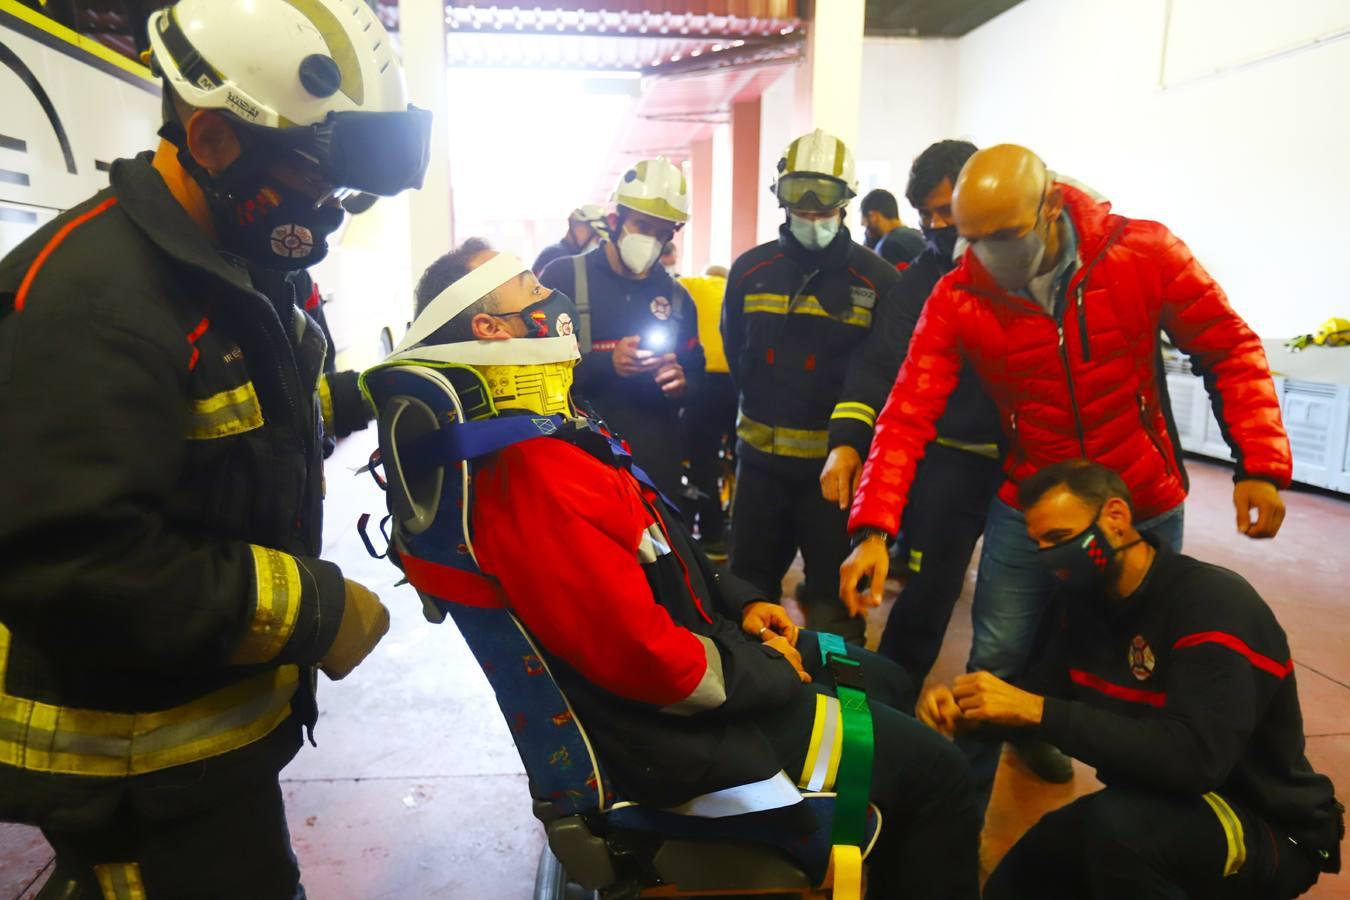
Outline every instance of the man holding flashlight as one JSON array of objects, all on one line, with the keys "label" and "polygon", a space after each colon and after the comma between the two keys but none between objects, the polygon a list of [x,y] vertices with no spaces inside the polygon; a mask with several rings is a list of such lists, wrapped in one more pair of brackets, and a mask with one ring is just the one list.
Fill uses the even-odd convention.
[{"label": "man holding flashlight", "polygon": [[808,627],[862,643],[866,620],[848,616],[838,597],[839,565],[849,553],[846,518],[878,411],[890,387],[895,340],[867,341],[874,329],[896,332],[898,272],[885,260],[853,241],[843,224],[844,210],[857,188],[852,154],[840,140],[819,130],[792,141],[780,158],[773,189],[787,217],[777,240],[750,250],[736,261],[729,276],[722,323],[726,357],[739,394],[737,488],[733,506],[730,563],[733,572],[776,599],[783,577],[800,548],[807,569],[804,596]]},{"label": "man holding flashlight", "polygon": [[699,341],[696,309],[687,292],[658,263],[663,249],[688,220],[689,194],[682,170],[664,158],[640,161],[624,173],[615,191],[616,212],[609,215],[607,239],[597,248],[581,256],[555,260],[538,276],[541,284],[575,298],[578,309],[577,336],[583,355],[576,371],[574,395],[590,404],[611,429],[629,443],[633,456],[667,498],[678,504],[686,495],[682,483],[683,458],[679,409],[702,382],[706,362]]}]

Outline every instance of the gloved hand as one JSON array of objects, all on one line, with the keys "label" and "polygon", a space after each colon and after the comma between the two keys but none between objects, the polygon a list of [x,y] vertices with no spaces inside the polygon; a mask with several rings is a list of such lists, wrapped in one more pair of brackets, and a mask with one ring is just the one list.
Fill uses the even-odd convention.
[{"label": "gloved hand", "polygon": [[341,680],[364,660],[388,631],[390,622],[389,612],[375,594],[354,581],[346,580],[344,610],[334,642],[319,663],[319,667],[332,681]]}]

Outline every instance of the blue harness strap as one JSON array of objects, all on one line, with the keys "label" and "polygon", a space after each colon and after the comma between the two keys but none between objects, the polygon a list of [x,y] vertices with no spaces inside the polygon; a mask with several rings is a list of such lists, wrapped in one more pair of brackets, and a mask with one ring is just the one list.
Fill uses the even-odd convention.
[{"label": "blue harness strap", "polygon": [[[628,470],[640,484],[659,494],[659,490],[645,471],[633,463],[631,455],[618,439],[603,431],[594,421],[585,418],[571,419],[558,414],[547,416],[506,416],[464,423],[451,423],[412,441],[400,450],[400,464],[408,471],[415,471],[484,457],[517,443],[544,436],[569,440],[583,430],[604,438],[615,463]],[[672,509],[678,509],[671,500],[662,495],[663,500]]]}]

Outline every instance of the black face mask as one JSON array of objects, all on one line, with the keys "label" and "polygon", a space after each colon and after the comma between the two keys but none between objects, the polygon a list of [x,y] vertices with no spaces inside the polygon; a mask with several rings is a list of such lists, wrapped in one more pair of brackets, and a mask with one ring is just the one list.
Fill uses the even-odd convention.
[{"label": "black face mask", "polygon": [[578,315],[576,306],[573,300],[561,291],[554,290],[549,296],[515,313],[510,314],[521,318],[525,325],[527,338],[541,338],[565,336],[573,334]]},{"label": "black face mask", "polygon": [[1142,538],[1114,548],[1095,518],[1093,523],[1082,532],[1056,545],[1037,551],[1037,560],[1073,591],[1102,590],[1114,573],[1114,563],[1121,552],[1140,542]]},{"label": "black face mask", "polygon": [[307,268],[320,262],[328,253],[327,239],[342,224],[345,214],[340,206],[327,205],[317,206],[307,194],[284,186],[262,175],[248,187],[217,193],[210,203],[221,246],[250,263],[264,268],[287,271]]},{"label": "black face mask", "polygon": [[936,228],[923,225],[921,230],[927,246],[935,252],[944,264],[952,263],[958,236],[957,228],[953,225]]}]

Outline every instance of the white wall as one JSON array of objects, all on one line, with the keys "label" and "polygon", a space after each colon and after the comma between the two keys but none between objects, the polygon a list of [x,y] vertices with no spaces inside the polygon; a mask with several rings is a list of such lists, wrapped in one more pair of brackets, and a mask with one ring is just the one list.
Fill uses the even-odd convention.
[{"label": "white wall", "polygon": [[782,76],[765,90],[761,96],[760,155],[759,168],[760,180],[757,219],[757,241],[761,243],[777,239],[778,229],[783,220],[783,214],[770,187],[776,177],[778,162],[784,150],[794,137],[794,122],[796,79],[796,68],[786,70]]},{"label": "white wall", "polygon": [[734,260],[731,256],[732,236],[732,150],[730,125],[716,125],[712,133],[712,175],[713,179],[712,196],[713,216],[710,228],[711,233],[709,263],[730,266]]},{"label": "white wall", "polygon": [[1163,90],[1160,86],[1166,0],[1028,0],[957,42],[955,129],[982,146],[1000,142],[1022,143],[1038,152],[1049,166],[1088,183],[1109,196],[1124,215],[1162,220],[1182,238],[1226,289],[1235,308],[1266,338],[1313,331],[1327,317],[1350,310],[1350,179],[1344,176],[1345,149],[1350,141],[1350,41],[1335,41]]},{"label": "white wall", "polygon": [[[867,38],[863,46],[863,73],[859,137],[855,151],[862,195],[877,186],[891,191],[899,199],[901,219],[908,225],[916,225],[918,219],[904,199],[905,185],[913,158],[934,141],[963,136],[955,133],[956,119],[958,42],[944,39]],[[856,209],[852,209],[848,225],[857,231]]]}]

